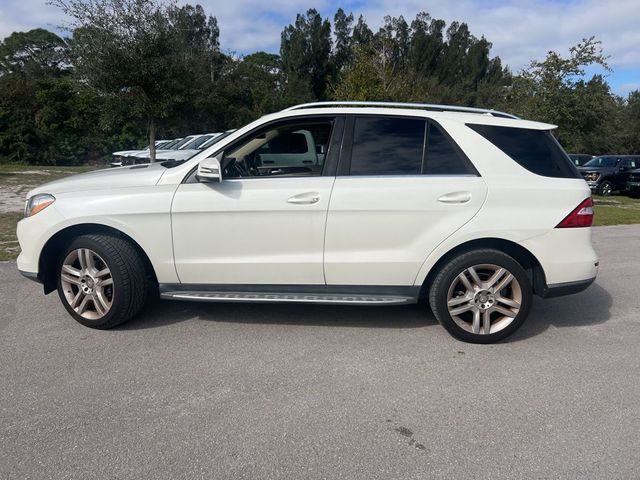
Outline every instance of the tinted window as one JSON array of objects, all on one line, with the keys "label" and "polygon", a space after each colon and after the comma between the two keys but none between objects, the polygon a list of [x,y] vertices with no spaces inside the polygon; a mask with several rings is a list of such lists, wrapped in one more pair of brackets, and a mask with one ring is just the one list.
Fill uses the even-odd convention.
[{"label": "tinted window", "polygon": [[439,127],[433,124],[429,124],[428,142],[423,173],[433,175],[449,175],[474,173],[469,167],[462,155],[457,149],[452,142],[442,131]]},{"label": "tinted window", "polygon": [[604,157],[596,157],[589,161],[583,166],[592,167],[615,167],[619,163],[620,159],[616,157]]},{"label": "tinted window", "polygon": [[351,175],[403,175],[420,174],[421,171],[426,122],[424,120],[384,117],[377,118],[371,117],[357,117],[355,120],[350,171]]},{"label": "tinted window", "polygon": [[284,134],[277,137],[260,148],[260,154],[277,154],[296,153],[300,154],[309,152],[309,148],[306,136],[306,132],[291,132]]},{"label": "tinted window", "polygon": [[541,176],[567,178],[582,178],[574,165],[549,131],[486,125],[468,124],[469,127],[481,135],[505,153],[520,165],[531,172]]}]

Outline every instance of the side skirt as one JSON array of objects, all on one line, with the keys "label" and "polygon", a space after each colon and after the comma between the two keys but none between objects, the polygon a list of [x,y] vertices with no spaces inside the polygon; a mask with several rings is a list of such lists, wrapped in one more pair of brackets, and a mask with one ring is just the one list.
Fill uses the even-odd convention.
[{"label": "side skirt", "polygon": [[221,302],[283,303],[305,303],[351,305],[396,305],[417,303],[421,287],[411,286],[338,286],[316,285],[215,285],[193,284],[159,284],[160,297],[164,299],[198,301]]}]

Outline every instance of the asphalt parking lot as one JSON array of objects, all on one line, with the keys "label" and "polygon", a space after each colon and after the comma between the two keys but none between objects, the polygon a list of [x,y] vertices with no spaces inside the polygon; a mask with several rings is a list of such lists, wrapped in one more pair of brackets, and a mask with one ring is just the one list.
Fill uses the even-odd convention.
[{"label": "asphalt parking lot", "polygon": [[65,312],[56,295],[42,296],[40,286],[20,277],[13,262],[0,265],[0,479],[289,478],[293,479],[558,478],[639,478],[640,462],[640,226],[595,228],[594,240],[602,265],[598,281],[587,291],[571,297],[536,302],[526,325],[508,342],[491,346],[468,345],[452,339],[421,306],[379,307],[202,304],[161,302],[138,320],[113,331],[94,331],[76,324]]}]

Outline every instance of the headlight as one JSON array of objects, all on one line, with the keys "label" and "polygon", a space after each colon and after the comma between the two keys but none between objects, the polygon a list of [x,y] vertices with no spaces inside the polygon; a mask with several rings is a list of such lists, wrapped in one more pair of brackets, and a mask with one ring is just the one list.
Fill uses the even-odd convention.
[{"label": "headlight", "polygon": [[600,176],[600,174],[596,172],[590,172],[585,175],[585,179],[588,181],[597,181]]},{"label": "headlight", "polygon": [[36,194],[30,198],[26,201],[24,214],[25,218],[32,216],[41,211],[47,207],[55,201],[55,197],[49,194]]}]

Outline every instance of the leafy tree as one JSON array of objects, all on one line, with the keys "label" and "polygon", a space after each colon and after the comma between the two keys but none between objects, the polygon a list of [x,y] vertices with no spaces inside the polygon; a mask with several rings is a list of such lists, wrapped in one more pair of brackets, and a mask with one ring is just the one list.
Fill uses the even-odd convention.
[{"label": "leafy tree", "polygon": [[0,43],[0,74],[6,74],[18,72],[27,72],[34,75],[57,74],[63,69],[68,62],[67,47],[64,41],[52,32],[39,28],[24,32],[14,32]]},{"label": "leafy tree", "polygon": [[354,45],[358,46],[362,46],[367,45],[371,43],[374,37],[374,35],[372,31],[365,22],[364,17],[360,15],[356,24],[353,29],[353,36],[352,41]]},{"label": "leafy tree", "polygon": [[607,59],[602,50],[600,42],[591,37],[570,48],[568,58],[551,50],[543,61],[533,60],[529,67],[513,78],[512,86],[503,102],[505,107],[524,117],[559,125],[558,138],[569,151],[603,152],[616,150],[614,146],[607,141],[593,144],[592,134],[602,138],[615,123],[616,100],[611,94],[609,87],[601,76],[595,75],[587,83],[583,79],[586,67],[599,66],[606,71],[610,70]]},{"label": "leafy tree", "polygon": [[436,74],[436,70],[443,54],[444,46],[444,39],[443,34],[446,23],[442,20],[432,19],[428,13],[423,12],[418,14],[411,24],[412,37],[410,41],[409,56],[409,65],[412,70],[422,76],[427,77],[432,76]]},{"label": "leafy tree", "polygon": [[76,73],[81,80],[98,92],[107,95],[115,95],[125,99],[131,106],[132,114],[146,119],[151,147],[151,160],[155,160],[155,143],[157,123],[171,115],[189,96],[192,91],[192,74],[194,62],[198,62],[200,53],[205,57],[217,33],[212,32],[201,8],[166,6],[153,0],[53,0],[52,3],[73,19],[71,23],[74,35],[69,44]]},{"label": "leafy tree", "polygon": [[354,18],[352,14],[347,15],[342,8],[339,8],[334,17],[334,27],[335,41],[333,57],[333,62],[336,73],[339,76],[344,69],[351,65],[353,58],[353,39],[352,35]]},{"label": "leafy tree", "polygon": [[622,129],[623,133],[622,140],[624,151],[628,153],[640,153],[640,90],[636,90],[631,92],[623,103],[622,116]]},{"label": "leafy tree", "polygon": [[295,23],[288,26],[282,31],[280,53],[283,71],[287,74],[290,89],[296,93],[292,96],[305,96],[304,88],[307,84],[312,96],[318,99],[325,99],[328,81],[330,76],[331,34],[331,26],[328,20],[323,20],[319,13],[314,9],[309,9],[305,15],[297,15]]},{"label": "leafy tree", "polygon": [[149,0],[55,0],[72,15],[71,38],[63,38],[41,29],[14,33],[0,42],[0,161],[67,164],[99,161],[111,151],[146,146],[145,136],[169,138],[197,132],[219,131],[238,127],[260,116],[295,103],[325,99],[406,101],[459,104],[503,109],[527,118],[558,124],[557,137],[568,150],[592,153],[640,153],[640,91],[623,98],[612,93],[605,75],[585,75],[597,67],[608,73],[607,59],[595,38],[586,39],[564,55],[554,52],[515,75],[492,55],[490,39],[475,37],[464,22],[447,23],[421,12],[409,24],[401,17],[386,17],[375,34],[360,15],[357,20],[340,8],[333,17],[334,41],[332,46],[331,24],[312,8],[283,30],[280,55],[260,52],[239,56],[222,52],[216,18],[207,15],[202,7]]}]

